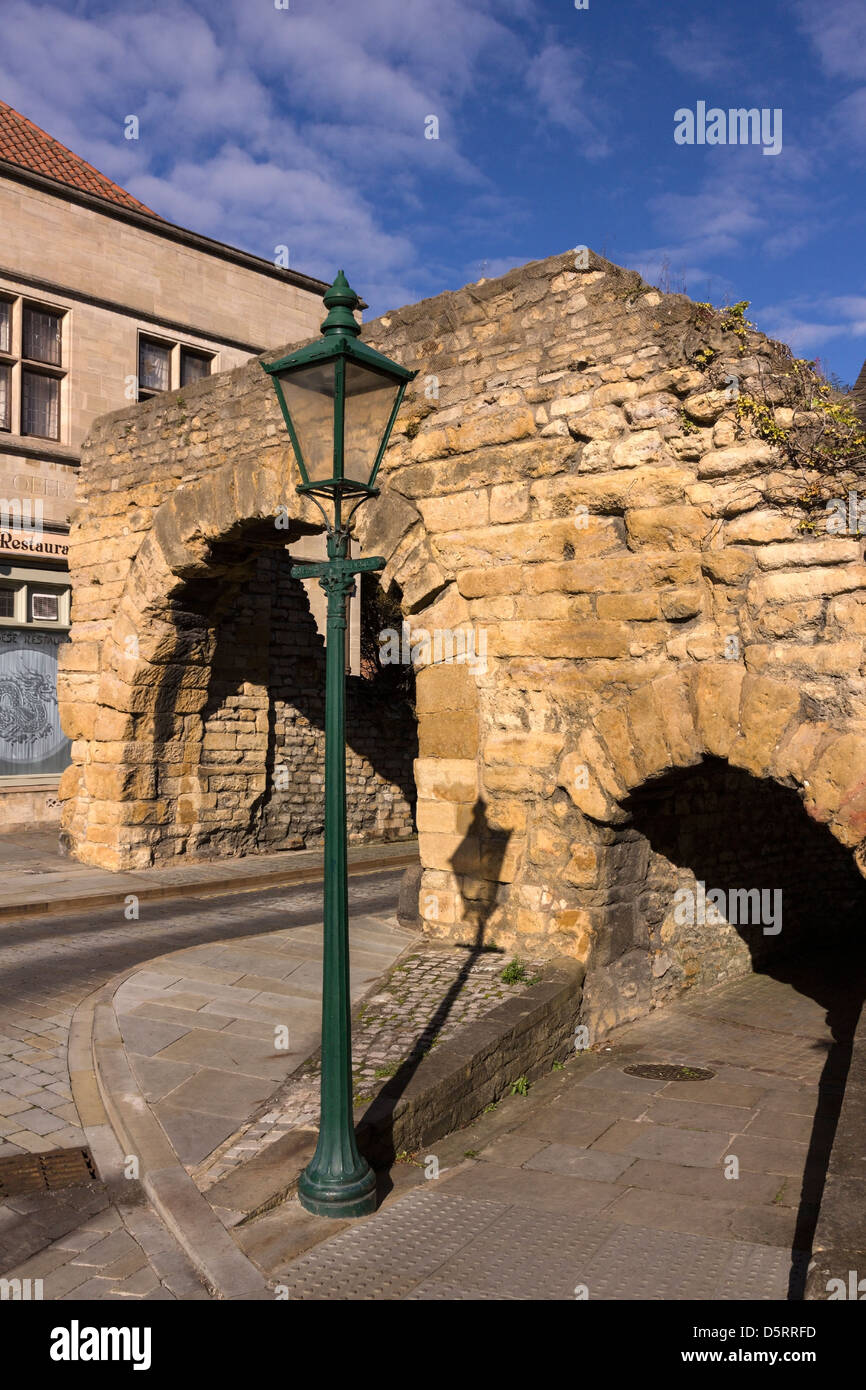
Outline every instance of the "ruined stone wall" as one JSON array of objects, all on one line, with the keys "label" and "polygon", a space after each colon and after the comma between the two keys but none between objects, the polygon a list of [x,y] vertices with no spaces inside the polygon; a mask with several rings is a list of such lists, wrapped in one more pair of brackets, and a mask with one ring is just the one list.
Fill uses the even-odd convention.
[{"label": "ruined stone wall", "polygon": [[[651,932],[645,890],[653,847],[616,896],[625,835],[635,828],[629,797],[646,784],[710,757],[795,793],[807,813],[861,862],[866,820],[866,738],[863,676],[866,602],[862,538],[803,531],[799,497],[811,479],[760,434],[730,388],[765,402],[779,427],[803,428],[785,394],[790,362],[776,344],[683,298],[653,292],[636,277],[594,257],[584,269],[568,254],[387,315],[366,327],[365,340],[419,373],[401,412],[380,477],[384,495],[358,513],[363,551],[386,555],[385,586],[395,585],[415,632],[470,636],[472,661],[435,660],[417,671],[418,757],[415,770],[423,877],[418,907],[429,932],[450,939],[492,941],[524,954],[568,952],[615,979],[616,962],[640,953],[640,981],[604,1008],[618,1017],[649,1006],[671,950],[684,963],[689,952]],[[237,538],[265,543],[280,503],[288,506],[297,535],[316,519],[296,498],[289,450],[269,387],[256,363],[100,422],[89,442],[83,471],[86,495],[73,536],[73,637],[65,659],[63,707],[76,761],[64,780],[65,820],[79,856],[117,866],[147,861],[164,838],[153,788],[138,771],[152,757],[155,704],[172,726],[208,702],[172,609],[196,583],[231,580]],[[697,977],[681,967],[678,987]],[[123,655],[132,634],[138,656]]]}]

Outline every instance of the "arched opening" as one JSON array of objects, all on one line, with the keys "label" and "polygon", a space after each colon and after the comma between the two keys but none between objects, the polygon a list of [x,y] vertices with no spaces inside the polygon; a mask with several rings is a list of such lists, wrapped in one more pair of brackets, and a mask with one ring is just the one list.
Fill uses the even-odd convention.
[{"label": "arched opening", "polygon": [[[720,758],[707,758],[697,766],[673,771],[641,785],[622,804],[629,819],[608,832],[604,926],[587,975],[584,1014],[594,1039],[690,992],[695,1002],[684,1025],[682,1009],[670,1017],[663,1060],[729,1069],[726,1076],[753,1070],[755,1081],[795,1086],[812,1098],[799,1135],[803,1164],[792,1178],[795,1216],[789,1296],[800,1298],[846,1085],[854,1036],[866,992],[866,886],[849,851],[836,841],[826,826],[809,818],[796,791],[730,766]],[[711,986],[746,976],[752,971],[780,987],[766,990],[766,1013],[741,1000],[713,1002]],[[677,1049],[700,1035],[706,1044],[704,1056],[679,1055]],[[758,1147],[776,1132],[764,1117],[755,1132]],[[775,1117],[783,1136],[782,1122],[799,1123],[788,1115]],[[744,1140],[731,1140],[734,1154]],[[781,1170],[769,1159],[770,1174]]]},{"label": "arched opening", "polygon": [[[181,853],[201,857],[314,847],[322,842],[324,826],[325,644],[301,581],[290,576],[294,558],[283,545],[263,544],[254,524],[237,537],[213,543],[206,572],[186,581],[176,592],[163,618],[174,630],[175,654],[164,679],[182,663],[189,698],[180,702],[167,687],[154,720],[156,804],[166,808],[150,842],[157,862]],[[350,843],[408,838],[414,831],[414,784],[412,768],[417,749],[414,713],[408,700],[387,699],[368,677],[348,674],[346,708],[348,827]]]}]

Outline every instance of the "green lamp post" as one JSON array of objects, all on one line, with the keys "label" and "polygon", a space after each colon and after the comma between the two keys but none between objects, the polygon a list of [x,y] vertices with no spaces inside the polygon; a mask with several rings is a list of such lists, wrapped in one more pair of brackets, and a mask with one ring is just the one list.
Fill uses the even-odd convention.
[{"label": "green lamp post", "polygon": [[275,387],[302,480],[296,491],[312,498],[324,517],[327,534],[327,561],[293,566],[293,578],[318,578],[327,596],[325,804],[324,929],[320,1127],[316,1152],[298,1182],[300,1203],[313,1214],[343,1218],[364,1216],[375,1210],[375,1174],[357,1149],[353,1119],[348,916],[345,738],[345,649],[346,603],[358,573],[381,570],[387,562],[379,556],[353,560],[349,552],[350,526],[356,510],[366,500],[379,494],[374,483],[407,385],[416,375],[363,344],[354,314],[360,302],[341,271],[322,299],[329,312],[322,325],[321,339],[280,360],[263,364]]}]

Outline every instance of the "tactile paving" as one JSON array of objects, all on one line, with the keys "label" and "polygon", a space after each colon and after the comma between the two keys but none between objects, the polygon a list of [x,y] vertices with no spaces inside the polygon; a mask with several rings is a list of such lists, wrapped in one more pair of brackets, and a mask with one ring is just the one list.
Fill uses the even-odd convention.
[{"label": "tactile paving", "polygon": [[540,1301],[576,1299],[579,1286],[585,1286],[590,1300],[653,1301],[786,1299],[791,1254],[784,1249],[620,1224],[604,1219],[517,1207],[421,1190],[399,1201],[379,1215],[343,1233],[293,1262],[277,1282],[288,1288],[289,1299],[336,1300],[491,1300]]}]

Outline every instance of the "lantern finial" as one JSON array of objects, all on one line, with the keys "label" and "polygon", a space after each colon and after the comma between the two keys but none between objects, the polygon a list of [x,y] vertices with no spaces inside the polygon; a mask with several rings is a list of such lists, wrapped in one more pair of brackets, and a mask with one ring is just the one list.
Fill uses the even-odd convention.
[{"label": "lantern finial", "polygon": [[329,312],[321,327],[322,336],[351,335],[356,337],[360,335],[361,330],[354,316],[354,312],[360,304],[360,298],[350,286],[343,271],[340,270],[332,285],[324,294],[323,301]]}]

